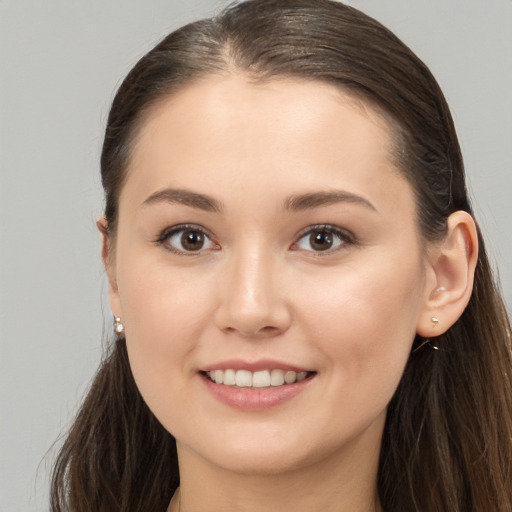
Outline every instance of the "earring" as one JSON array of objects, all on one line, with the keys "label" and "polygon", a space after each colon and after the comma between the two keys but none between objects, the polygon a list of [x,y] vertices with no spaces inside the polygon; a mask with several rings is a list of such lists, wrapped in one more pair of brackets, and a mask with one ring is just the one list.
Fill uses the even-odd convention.
[{"label": "earring", "polygon": [[[423,347],[428,344],[432,349],[437,350],[439,350],[439,348],[436,344],[432,342],[431,338],[425,338],[412,352],[412,353],[416,353],[418,351]],[[434,316],[430,318],[434,328],[436,328],[439,324],[439,319]]]},{"label": "earring", "polygon": [[124,333],[124,325],[122,322],[120,317],[114,317],[114,330],[116,334],[121,335]]},{"label": "earring", "polygon": [[426,338],[414,349],[412,351],[413,354],[417,352],[426,345],[429,345],[431,349],[436,350],[440,350],[438,346],[434,343],[431,342],[433,341],[429,338]]}]

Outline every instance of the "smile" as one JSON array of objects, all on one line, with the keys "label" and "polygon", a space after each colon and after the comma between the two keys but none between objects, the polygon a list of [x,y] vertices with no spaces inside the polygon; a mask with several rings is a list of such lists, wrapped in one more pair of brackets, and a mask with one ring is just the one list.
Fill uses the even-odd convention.
[{"label": "smile", "polygon": [[204,373],[213,382],[227,386],[234,386],[242,388],[261,388],[276,387],[288,385],[303,381],[314,372],[305,371],[297,372],[289,370],[276,369],[268,370],[263,370],[252,372],[248,370],[223,369],[215,369]]}]

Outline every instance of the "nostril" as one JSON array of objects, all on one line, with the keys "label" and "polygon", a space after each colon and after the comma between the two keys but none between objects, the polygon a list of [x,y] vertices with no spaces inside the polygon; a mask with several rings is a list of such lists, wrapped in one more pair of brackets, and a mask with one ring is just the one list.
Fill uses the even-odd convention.
[{"label": "nostril", "polygon": [[278,335],[282,331],[276,326],[272,326],[270,325],[259,328],[256,327],[253,329],[249,327],[241,328],[243,327],[236,327],[228,326],[223,329],[224,332],[229,334],[234,333],[240,334],[245,337],[252,338],[263,338],[270,337]]},{"label": "nostril", "polygon": [[278,328],[274,326],[266,326],[262,328],[261,328],[259,332],[263,334],[273,334],[277,332],[278,330]]},{"label": "nostril", "polygon": [[250,328],[246,329],[238,329],[239,332],[245,336],[250,337],[260,338],[276,336],[281,330],[276,326],[269,325],[258,328],[256,327],[253,329]]}]

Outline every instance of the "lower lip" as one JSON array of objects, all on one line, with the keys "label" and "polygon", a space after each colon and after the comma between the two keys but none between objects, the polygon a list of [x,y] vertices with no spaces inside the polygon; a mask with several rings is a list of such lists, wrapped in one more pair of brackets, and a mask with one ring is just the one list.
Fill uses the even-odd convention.
[{"label": "lower lip", "polygon": [[201,373],[202,379],[209,392],[219,401],[233,408],[244,410],[263,410],[272,408],[282,404],[290,400],[307,388],[313,379],[314,375],[309,377],[302,381],[290,384],[280,386],[260,388],[247,388],[217,384]]}]

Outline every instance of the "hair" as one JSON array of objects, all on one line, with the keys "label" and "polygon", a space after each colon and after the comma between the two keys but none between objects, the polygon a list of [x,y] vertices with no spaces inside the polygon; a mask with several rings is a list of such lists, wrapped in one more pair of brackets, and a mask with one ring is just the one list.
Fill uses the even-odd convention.
[{"label": "hair", "polygon": [[[115,238],[119,197],[135,140],[152,108],[184,86],[212,75],[242,73],[257,81],[287,78],[327,82],[385,114],[392,128],[396,166],[410,183],[416,198],[419,230],[424,241],[440,240],[445,236],[448,216],[459,209],[473,214],[465,186],[463,161],[449,109],[439,87],[429,70],[394,34],[373,19],[355,9],[331,0],[251,0],[230,6],[216,17],[191,23],[168,35],[135,65],[117,91],[108,119],[101,159],[102,182],[105,190],[108,237]],[[383,511],[512,512],[512,355],[510,321],[493,278],[482,238],[479,232],[479,252],[472,295],[467,307],[453,327],[433,340],[439,351],[426,346],[413,352],[388,409],[379,463],[378,489]],[[113,342],[57,458],[52,479],[51,510],[57,512],[165,511],[180,480],[174,439],[153,416],[137,390],[129,365],[124,338]],[[417,338],[414,347],[424,342]]]}]

